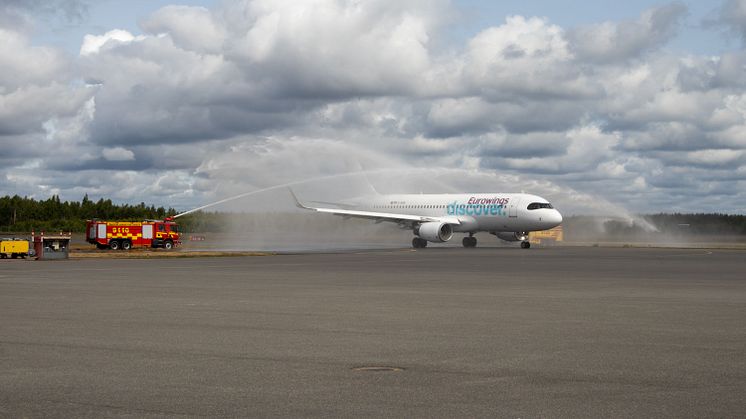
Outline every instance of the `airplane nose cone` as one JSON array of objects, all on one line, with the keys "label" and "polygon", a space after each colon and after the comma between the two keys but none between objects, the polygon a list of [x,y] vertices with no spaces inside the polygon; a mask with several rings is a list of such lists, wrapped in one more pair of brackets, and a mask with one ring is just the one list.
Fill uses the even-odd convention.
[{"label": "airplane nose cone", "polygon": [[553,222],[557,223],[556,224],[556,225],[560,225],[562,223],[563,219],[562,215],[556,210],[554,210],[554,215]]},{"label": "airplane nose cone", "polygon": [[542,217],[542,221],[546,224],[546,228],[552,228],[561,224],[563,220],[562,215],[556,210],[547,211]]}]

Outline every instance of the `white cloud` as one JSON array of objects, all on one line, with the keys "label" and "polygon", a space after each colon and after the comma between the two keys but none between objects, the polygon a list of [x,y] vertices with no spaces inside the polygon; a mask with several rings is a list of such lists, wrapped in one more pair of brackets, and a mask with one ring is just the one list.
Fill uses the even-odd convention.
[{"label": "white cloud", "polygon": [[31,84],[35,85],[46,84],[64,78],[68,70],[68,63],[62,53],[50,47],[33,46],[26,34],[0,26],[0,69],[0,94],[6,94],[21,86]]},{"label": "white cloud", "polygon": [[155,12],[142,23],[142,27],[152,35],[167,34],[173,38],[175,45],[188,50],[201,52],[218,54],[222,52],[222,47],[227,38],[227,29],[223,22],[217,21],[218,17],[205,8],[201,7],[179,6],[174,5],[162,8]]},{"label": "white cloud", "polygon": [[582,125],[562,133],[547,133],[510,136],[501,141],[497,149],[490,151],[483,148],[479,153],[491,157],[487,160],[490,167],[542,173],[564,174],[594,172],[601,165],[614,157],[613,151],[619,140],[618,135],[605,133],[597,125]]},{"label": "white cloud", "polygon": [[111,48],[118,44],[127,44],[135,41],[139,41],[146,38],[143,36],[135,36],[125,30],[115,29],[109,31],[102,35],[95,35],[89,34],[85,35],[80,50],[80,55],[86,56],[99,53],[104,48]]},{"label": "white cloud", "polygon": [[727,167],[732,165],[735,163],[743,163],[743,159],[745,154],[743,150],[712,149],[690,152],[685,154],[685,159],[688,163],[706,166],[723,167]]},{"label": "white cloud", "polygon": [[511,16],[503,25],[484,30],[469,41],[464,68],[466,80],[471,89],[492,100],[514,100],[518,97],[581,97],[598,95],[597,86],[582,73],[575,63],[563,29],[541,18],[525,18],[521,16]]},{"label": "white cloud", "polygon": [[613,22],[609,21],[594,25],[582,26],[569,32],[569,36],[573,50],[578,54],[581,59],[602,62],[607,62],[638,57],[642,54],[660,46],[673,37],[680,21],[687,12],[686,6],[680,2],[674,2],[644,11],[636,21]]},{"label": "white cloud", "polygon": [[226,54],[246,71],[253,72],[272,87],[290,95],[309,97],[368,95],[381,93],[408,92],[415,88],[418,76],[428,70],[429,62],[428,44],[434,23],[432,19],[433,11],[439,9],[425,3],[412,1],[398,2],[383,1],[362,3],[350,1],[316,0],[302,2],[258,0],[233,2],[229,7],[230,16],[226,17],[231,38]]},{"label": "white cloud", "polygon": [[112,148],[104,148],[102,151],[103,156],[106,160],[113,161],[131,161],[135,159],[134,153],[130,150],[126,149],[122,147],[116,147]]}]

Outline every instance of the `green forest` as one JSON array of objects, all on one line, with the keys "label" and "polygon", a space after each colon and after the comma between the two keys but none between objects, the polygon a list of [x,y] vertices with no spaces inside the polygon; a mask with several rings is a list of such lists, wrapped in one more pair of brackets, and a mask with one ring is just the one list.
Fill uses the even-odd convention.
[{"label": "green forest", "polygon": [[[124,204],[115,204],[109,199],[100,199],[94,202],[86,194],[80,202],[61,201],[57,194],[43,201],[15,195],[0,197],[0,232],[27,233],[34,231],[51,231],[84,232],[86,220],[94,219],[125,221],[139,221],[147,219],[161,219],[178,213],[172,208],[149,206],[142,202],[136,205]],[[712,214],[668,214],[660,213],[640,216],[658,228],[659,232],[681,233],[697,235],[715,234],[722,235],[746,235],[746,215]],[[252,215],[244,214],[213,212],[199,212],[178,219],[182,231],[201,232],[221,232]],[[607,220],[602,223],[606,233],[621,236],[640,234],[644,231],[640,226],[620,221]],[[570,216],[565,218],[564,226],[568,230],[588,230],[588,226],[594,224],[597,217],[583,216]]]},{"label": "green forest", "polygon": [[61,201],[58,195],[54,195],[46,200],[38,200],[17,196],[0,196],[0,231],[24,233],[35,231],[51,231],[84,232],[86,220],[95,218],[109,220],[136,221],[147,219],[162,219],[177,212],[171,208],[148,206],[144,203],[136,205],[116,205],[109,199],[100,199],[95,202],[89,199],[87,195],[79,202]]}]

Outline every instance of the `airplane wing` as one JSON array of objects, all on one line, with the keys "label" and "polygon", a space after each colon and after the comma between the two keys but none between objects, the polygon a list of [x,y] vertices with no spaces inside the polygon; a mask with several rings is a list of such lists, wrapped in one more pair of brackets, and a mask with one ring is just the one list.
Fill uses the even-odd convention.
[{"label": "airplane wing", "polygon": [[297,207],[304,209],[309,210],[347,217],[361,218],[373,220],[379,223],[385,221],[394,222],[404,225],[413,225],[418,223],[431,222],[443,222],[456,225],[462,224],[457,217],[436,217],[408,214],[379,212],[354,210],[350,209],[327,208],[313,207],[305,205],[299,201],[297,197],[292,190],[290,190]]}]

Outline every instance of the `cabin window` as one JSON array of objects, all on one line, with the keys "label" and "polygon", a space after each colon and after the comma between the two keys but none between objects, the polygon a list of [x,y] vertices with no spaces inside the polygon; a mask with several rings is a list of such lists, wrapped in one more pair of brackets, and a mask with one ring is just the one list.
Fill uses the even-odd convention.
[{"label": "cabin window", "polygon": [[551,209],[554,207],[549,203],[538,203],[534,202],[536,203],[530,203],[527,208],[529,210],[533,210],[545,208],[547,209]]}]

